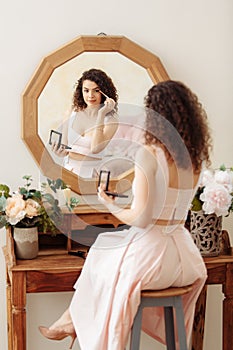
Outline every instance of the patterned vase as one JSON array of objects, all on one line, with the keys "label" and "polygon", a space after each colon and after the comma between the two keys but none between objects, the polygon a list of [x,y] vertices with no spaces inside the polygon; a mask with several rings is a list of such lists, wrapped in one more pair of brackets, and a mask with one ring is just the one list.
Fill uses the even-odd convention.
[{"label": "patterned vase", "polygon": [[38,253],[38,228],[36,227],[22,228],[14,227],[13,234],[14,241],[15,247],[15,254],[18,259],[32,259],[37,257]]},{"label": "patterned vase", "polygon": [[200,211],[191,211],[190,218],[190,232],[195,243],[200,251],[202,256],[218,256],[220,253],[220,249],[222,234],[222,217],[217,217],[216,214],[204,214],[202,210]]}]

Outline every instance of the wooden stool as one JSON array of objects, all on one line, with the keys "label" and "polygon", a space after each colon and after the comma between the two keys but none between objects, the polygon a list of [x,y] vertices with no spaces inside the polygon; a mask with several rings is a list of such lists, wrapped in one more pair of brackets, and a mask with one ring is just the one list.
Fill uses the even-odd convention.
[{"label": "wooden stool", "polygon": [[139,350],[140,344],[141,325],[142,319],[142,312],[144,307],[150,307],[163,306],[164,308],[166,338],[167,350],[176,350],[174,325],[173,308],[175,309],[176,315],[176,320],[180,350],[187,350],[188,348],[187,344],[182,301],[182,295],[186,294],[192,290],[192,285],[188,286],[180,287],[173,287],[161,290],[141,290],[141,302],[135,317],[131,333],[130,350]]}]

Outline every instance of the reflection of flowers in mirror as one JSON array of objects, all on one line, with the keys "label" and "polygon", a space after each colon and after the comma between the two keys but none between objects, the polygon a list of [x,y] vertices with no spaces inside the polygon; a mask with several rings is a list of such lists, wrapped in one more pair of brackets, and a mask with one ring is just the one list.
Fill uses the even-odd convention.
[{"label": "reflection of flowers in mirror", "polygon": [[58,232],[57,226],[61,223],[63,215],[57,201],[52,194],[46,193],[42,191],[30,188],[33,180],[29,174],[22,177],[26,182],[24,186],[19,188],[17,192],[10,193],[10,188],[4,184],[0,184],[0,228],[5,227],[19,227],[24,228],[37,226],[40,232]]},{"label": "reflection of flowers in mirror", "polygon": [[71,191],[70,186],[69,186],[60,178],[58,178],[54,180],[47,178],[47,182],[42,183],[41,185],[44,191],[45,192],[54,194],[56,196],[57,194],[57,198],[61,206],[65,206],[71,211],[78,205],[79,201],[79,199],[71,196]]},{"label": "reflection of flowers in mirror", "polygon": [[233,211],[233,167],[229,168],[226,168],[225,165],[221,165],[219,169],[208,169],[203,172],[201,180],[200,185],[192,202],[192,206],[191,211],[197,211],[202,210],[206,214],[210,214],[214,213],[218,216],[226,216]]}]

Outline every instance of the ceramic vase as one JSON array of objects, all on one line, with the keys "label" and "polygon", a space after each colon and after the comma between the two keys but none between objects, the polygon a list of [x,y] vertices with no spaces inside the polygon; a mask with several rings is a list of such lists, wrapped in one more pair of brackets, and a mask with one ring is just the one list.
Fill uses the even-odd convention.
[{"label": "ceramic vase", "polygon": [[37,227],[33,227],[23,228],[14,227],[13,234],[14,241],[15,247],[15,253],[17,258],[20,259],[33,259],[37,257],[39,248],[38,247],[38,229]]},{"label": "ceramic vase", "polygon": [[190,216],[190,232],[195,243],[200,251],[202,256],[219,256],[220,252],[222,233],[222,217],[217,217],[216,214],[204,214],[202,210],[200,211],[191,211]]}]

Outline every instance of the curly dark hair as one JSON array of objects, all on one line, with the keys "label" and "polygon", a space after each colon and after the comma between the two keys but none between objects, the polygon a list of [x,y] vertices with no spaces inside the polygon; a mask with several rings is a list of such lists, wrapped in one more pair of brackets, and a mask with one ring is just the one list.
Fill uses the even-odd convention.
[{"label": "curly dark hair", "polygon": [[195,172],[199,172],[203,161],[210,166],[210,157],[209,153],[212,148],[212,143],[206,113],[203,108],[196,95],[190,89],[180,82],[169,80],[157,84],[152,87],[145,98],[146,114],[146,122],[145,143],[149,145],[153,144],[163,146],[168,160],[174,159],[178,166],[185,169],[190,166],[190,157],[192,165]]},{"label": "curly dark hair", "polygon": [[[103,71],[99,69],[98,69],[93,68],[89,70],[84,72],[83,73],[81,77],[77,82],[75,91],[73,96],[72,107],[75,111],[77,111],[84,110],[87,106],[83,98],[82,89],[83,81],[85,80],[89,80],[96,83],[99,87],[101,91],[111,98],[116,102],[115,109],[116,112],[117,108],[118,96],[116,88],[113,83],[111,78]],[[101,97],[101,103],[105,103],[104,102],[106,98],[103,94]]]}]

